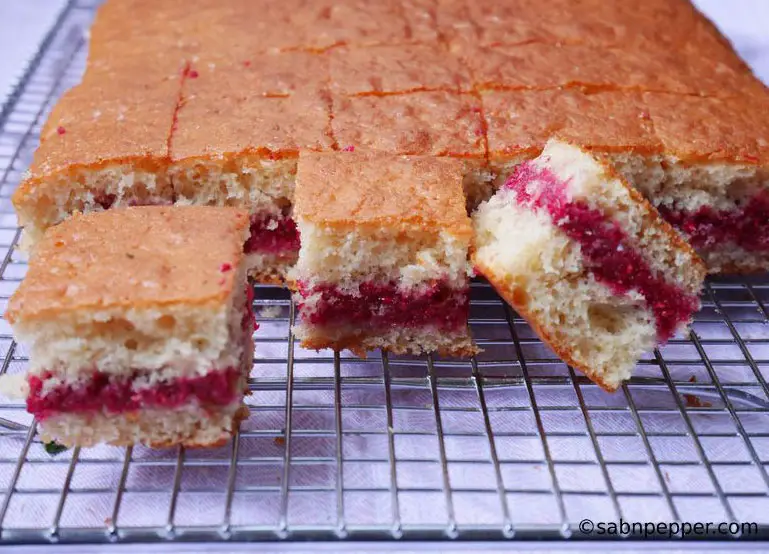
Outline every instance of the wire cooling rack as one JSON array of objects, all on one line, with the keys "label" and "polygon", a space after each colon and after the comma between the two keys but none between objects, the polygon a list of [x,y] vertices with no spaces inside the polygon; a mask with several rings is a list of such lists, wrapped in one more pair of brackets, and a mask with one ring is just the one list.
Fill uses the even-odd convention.
[{"label": "wire cooling rack", "polygon": [[[558,360],[484,282],[472,284],[471,327],[485,353],[470,361],[374,355],[366,359],[301,350],[288,333],[293,310],[286,291],[271,287],[257,287],[256,359],[250,383],[250,416],[229,446],[205,450],[100,447],[47,454],[23,405],[0,400],[0,543],[204,540],[353,539],[537,539],[596,538],[579,532],[579,521],[624,521],[756,522],[757,528],[741,537],[769,539],[769,312],[769,281],[766,277],[710,280],[691,333],[677,338],[641,361],[634,378],[615,394],[607,394]],[[0,310],[22,278],[27,267],[14,248],[20,236],[9,198],[31,158],[41,124],[59,93],[78,81],[85,62],[85,32],[93,15],[93,5],[70,3],[0,117]],[[4,320],[0,320],[1,373],[23,372],[27,358]]]}]

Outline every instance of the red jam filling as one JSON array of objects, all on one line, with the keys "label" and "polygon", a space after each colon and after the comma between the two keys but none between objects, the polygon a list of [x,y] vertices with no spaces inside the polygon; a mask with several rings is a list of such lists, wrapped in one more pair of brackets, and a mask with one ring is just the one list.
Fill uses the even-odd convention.
[{"label": "red jam filling", "polygon": [[315,294],[320,294],[320,298],[309,311],[304,302],[298,302],[298,310],[304,320],[315,325],[351,325],[370,326],[378,328],[389,327],[414,327],[431,326],[441,330],[456,330],[465,327],[469,312],[469,288],[454,289],[445,281],[436,281],[416,290],[407,290],[399,289],[396,283],[362,283],[356,291],[341,290],[334,285],[326,284],[310,287],[303,283],[299,283],[299,294],[303,299]]},{"label": "red jam filling", "polygon": [[660,213],[672,224],[686,234],[694,248],[711,249],[723,244],[732,244],[751,252],[769,252],[769,193],[761,193],[751,198],[745,206],[734,210],[721,211],[705,206],[694,212],[678,211],[663,206],[659,208]]},{"label": "red jam filling", "polygon": [[[41,420],[59,413],[82,413],[97,412],[120,413],[134,411],[144,408],[176,408],[194,401],[203,406],[226,406],[237,400],[244,393],[238,384],[241,374],[239,368],[230,367],[194,377],[182,377],[160,382],[152,386],[134,390],[134,382],[150,373],[139,369],[133,370],[130,376],[115,376],[99,371],[94,371],[88,380],[73,386],[69,384],[59,384],[43,394],[44,382],[55,377],[53,372],[44,372],[41,376],[33,375],[28,378],[29,392],[26,402],[28,412]],[[246,285],[246,303],[241,323],[245,334],[242,340],[251,341],[251,333],[258,328],[253,310],[254,292],[250,285]]]},{"label": "red jam filling", "polygon": [[[629,238],[620,227],[601,212],[580,201],[571,201],[566,197],[566,184],[549,171],[527,163],[519,166],[504,186],[515,192],[518,202],[538,210],[546,210],[555,225],[580,245],[587,267],[597,280],[607,286],[617,295],[622,295],[632,290],[638,291],[644,298],[646,304],[655,316],[658,339],[663,343],[672,337],[679,323],[688,319],[698,306],[698,299],[655,274],[647,262],[635,248]],[[535,180],[543,184],[535,198],[527,189],[527,185]]]},{"label": "red jam filling", "polygon": [[115,376],[99,371],[94,372],[88,381],[75,385],[60,384],[43,393],[43,387],[46,380],[53,378],[53,373],[47,372],[40,376],[29,376],[28,381],[30,390],[27,399],[27,410],[40,421],[59,413],[86,413],[99,412],[120,413],[149,408],[161,408],[170,409],[185,405],[194,400],[202,406],[226,406],[237,400],[244,393],[239,386],[240,370],[232,367],[195,377],[183,377],[161,382],[151,387],[134,390],[133,383],[148,372],[136,369],[131,376]]},{"label": "red jam filling", "polygon": [[246,287],[247,302],[241,323],[243,329],[250,335],[257,330],[258,330],[259,326],[257,322],[253,308],[254,300],[254,292],[253,287],[248,283]]},{"label": "red jam filling", "polygon": [[244,247],[244,253],[251,253],[280,254],[288,252],[298,252],[300,244],[299,232],[293,219],[285,214],[281,216],[258,214],[252,214],[251,219],[251,235]]}]

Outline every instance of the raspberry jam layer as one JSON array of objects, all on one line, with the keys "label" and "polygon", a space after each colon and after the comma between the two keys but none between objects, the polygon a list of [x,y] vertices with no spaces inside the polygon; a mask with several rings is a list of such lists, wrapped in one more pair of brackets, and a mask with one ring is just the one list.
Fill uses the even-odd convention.
[{"label": "raspberry jam layer", "polygon": [[[587,267],[597,280],[607,286],[617,295],[623,295],[633,290],[637,291],[644,297],[646,305],[654,314],[658,339],[663,343],[671,338],[680,323],[688,320],[699,304],[697,297],[668,282],[655,273],[619,225],[583,201],[569,199],[566,193],[567,184],[550,171],[530,163],[520,164],[504,186],[515,192],[519,204],[548,212],[554,225],[579,244]],[[537,196],[533,196],[527,186],[534,182],[541,183]]]},{"label": "raspberry jam layer", "polygon": [[695,212],[677,211],[663,206],[659,208],[660,213],[673,225],[686,234],[694,247],[703,250],[713,249],[721,245],[734,245],[750,252],[769,252],[769,193],[761,193],[751,198],[743,208],[728,211],[715,210],[705,205]]},{"label": "raspberry jam layer", "polygon": [[75,384],[59,384],[46,387],[46,381],[54,378],[53,373],[47,372],[40,376],[33,375],[28,378],[29,392],[26,403],[28,412],[42,420],[59,413],[89,413],[93,412],[124,413],[146,408],[159,408],[172,409],[195,402],[203,406],[226,406],[238,400],[244,392],[239,385],[240,371],[236,368],[227,368],[196,377],[184,377],[161,382],[150,387],[134,388],[135,382],[147,376],[148,371],[136,370],[129,376],[115,376],[99,371],[94,372],[87,381],[79,381]]},{"label": "raspberry jam layer", "polygon": [[309,287],[304,283],[299,283],[299,294],[303,300],[313,296],[311,306],[302,300],[297,304],[303,321],[315,325],[327,326],[340,325],[355,325],[378,328],[397,327],[419,327],[428,326],[441,330],[456,330],[466,326],[469,310],[469,287],[457,288],[450,286],[446,280],[440,280],[412,289],[398,289],[396,282],[384,283],[369,282],[360,284],[356,290],[340,289],[331,283]]},{"label": "raspberry jam layer", "polygon": [[284,254],[298,252],[300,244],[299,232],[293,219],[287,215],[278,216],[271,214],[252,214],[250,227],[251,235],[244,247],[244,253]]}]

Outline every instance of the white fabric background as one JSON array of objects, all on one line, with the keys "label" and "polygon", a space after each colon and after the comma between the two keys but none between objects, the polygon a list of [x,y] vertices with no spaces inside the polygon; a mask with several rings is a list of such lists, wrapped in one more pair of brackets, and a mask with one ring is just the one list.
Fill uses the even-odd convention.
[{"label": "white fabric background", "polygon": [[742,56],[751,65],[755,72],[765,83],[769,83],[769,0],[694,0],[695,4],[718,25],[721,30],[728,36]]},{"label": "white fabric background", "polygon": [[2,105],[23,73],[29,60],[33,58],[42,39],[54,23],[57,16],[65,4],[65,0],[0,0],[0,105]]}]

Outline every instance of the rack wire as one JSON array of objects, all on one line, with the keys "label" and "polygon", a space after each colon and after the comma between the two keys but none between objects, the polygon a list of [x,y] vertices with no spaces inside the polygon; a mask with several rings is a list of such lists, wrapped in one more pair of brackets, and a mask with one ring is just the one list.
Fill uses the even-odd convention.
[{"label": "rack wire", "polygon": [[[484,282],[472,283],[471,327],[484,353],[470,360],[374,355],[366,359],[301,349],[288,331],[295,311],[285,290],[258,285],[255,311],[260,321],[248,403],[252,414],[227,447],[203,450],[98,447],[47,454],[23,405],[0,399],[0,543],[204,540],[357,539],[587,539],[577,528],[578,521],[747,521],[759,524],[749,539],[769,539],[769,280],[762,276],[748,279],[719,278],[708,281],[702,309],[690,331],[642,360],[634,377],[615,394],[607,394],[560,361]],[[85,32],[93,15],[93,4],[70,2],[0,116],[0,311],[24,275],[26,265],[15,249],[20,235],[9,198],[31,158],[42,123],[56,98],[79,79],[85,59]],[[14,342],[7,322],[0,320],[0,373],[22,372],[27,359],[23,346]]]}]

